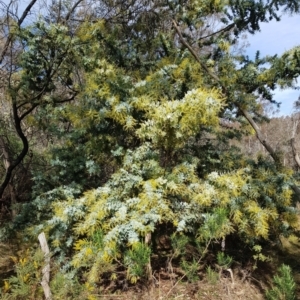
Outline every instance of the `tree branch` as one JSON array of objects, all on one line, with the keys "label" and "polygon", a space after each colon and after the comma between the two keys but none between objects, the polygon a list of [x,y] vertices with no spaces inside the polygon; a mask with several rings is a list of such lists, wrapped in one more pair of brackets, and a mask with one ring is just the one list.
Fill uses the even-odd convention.
[{"label": "tree branch", "polygon": [[[28,5],[24,11],[22,15],[17,24],[18,24],[19,28],[27,16],[33,6],[37,1],[38,0],[32,0]],[[12,35],[13,34],[9,33],[8,37],[1,53],[0,58],[0,64],[1,64],[8,50],[10,44],[12,40]]]},{"label": "tree branch", "polygon": [[72,14],[75,10],[78,5],[82,2],[84,1],[82,0],[78,0],[73,6],[68,13],[65,18],[65,19],[67,22],[70,18]]},{"label": "tree branch", "polygon": [[233,23],[217,31],[212,33],[198,39],[200,40],[197,41],[210,37],[219,33],[228,31],[234,27],[235,25],[235,23]]},{"label": "tree branch", "polygon": [[247,111],[240,106],[239,105],[239,109],[240,111],[248,121],[252,127],[255,131],[256,135],[258,139],[268,152],[275,162],[276,163],[279,165],[283,164],[282,163],[280,157],[268,142],[263,135],[260,129],[251,116]]},{"label": "tree branch", "polygon": [[[54,101],[53,104],[60,104],[69,102],[75,99],[75,98],[77,94],[78,93],[73,93],[75,94],[70,97],[71,98],[67,98],[60,100]],[[19,118],[21,120],[22,120],[38,106],[41,104],[37,103],[31,106],[33,107],[30,108],[22,114]]]},{"label": "tree branch", "polygon": [[[54,63],[49,65],[51,66],[47,69],[46,67],[46,80],[43,85],[42,89],[37,95],[30,97],[30,101],[26,101],[18,105],[17,104],[17,97],[13,92],[11,95],[12,99],[11,100],[13,116],[13,120],[15,129],[22,143],[22,149],[14,161],[12,158],[9,163],[6,164],[7,168],[4,176],[3,181],[0,186],[0,201],[3,201],[3,194],[11,179],[13,174],[13,170],[20,164],[27,154],[29,149],[29,144],[27,138],[24,133],[22,129],[21,121],[34,110],[37,106],[42,105],[41,101],[43,96],[47,91],[47,88],[55,74],[56,74],[67,56],[69,49],[69,47],[62,55],[59,61],[56,60],[54,69]],[[9,46],[12,41],[13,35],[9,33],[7,40],[0,56],[0,65],[10,48],[12,50]],[[37,0],[32,0],[26,8],[18,22],[18,26],[21,26],[26,17]],[[73,95],[69,94],[61,100],[53,101],[56,103],[61,103],[68,102],[74,99],[78,93],[74,91]],[[69,12],[70,15],[75,9],[83,0],[78,0]],[[24,107],[27,103],[30,104],[29,108]],[[47,63],[47,57],[44,56],[44,59]],[[20,110],[21,107],[26,108],[21,111]],[[12,75],[11,71],[8,76]],[[42,52],[38,54],[43,54]]]},{"label": "tree branch", "polygon": [[[276,152],[264,137],[259,128],[249,113],[244,109],[243,109],[241,105],[237,105],[240,111],[250,124],[255,131],[258,139],[266,149],[270,155],[274,160],[277,164],[281,165],[280,157],[278,156]],[[226,94],[228,94],[227,90],[222,83],[219,77],[215,74],[211,72],[210,71],[204,63],[202,63],[200,59],[194,50],[183,37],[179,28],[175,20],[173,20],[173,24],[176,31],[177,32],[181,42],[185,45],[196,60],[207,73],[210,77],[211,77],[221,85]]]},{"label": "tree branch", "polygon": [[194,50],[183,37],[181,32],[178,26],[176,21],[173,18],[172,22],[175,29],[183,45],[187,47],[190,52],[203,69],[214,79],[218,82],[220,83],[220,80],[215,74],[211,73],[205,64],[201,62],[200,58],[198,56]]}]

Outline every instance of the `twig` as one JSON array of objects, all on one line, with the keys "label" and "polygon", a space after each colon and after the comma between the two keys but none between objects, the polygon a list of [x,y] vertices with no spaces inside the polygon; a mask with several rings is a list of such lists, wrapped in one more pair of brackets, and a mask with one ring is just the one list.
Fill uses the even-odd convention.
[{"label": "twig", "polygon": [[212,36],[222,32],[228,31],[234,27],[235,25],[235,23],[233,23],[217,31],[202,37],[201,36],[199,40],[201,40]]},{"label": "twig", "polygon": [[232,268],[229,268],[225,270],[229,272],[231,277],[232,283],[231,287],[233,288],[235,283],[234,280],[233,273],[231,269]]}]

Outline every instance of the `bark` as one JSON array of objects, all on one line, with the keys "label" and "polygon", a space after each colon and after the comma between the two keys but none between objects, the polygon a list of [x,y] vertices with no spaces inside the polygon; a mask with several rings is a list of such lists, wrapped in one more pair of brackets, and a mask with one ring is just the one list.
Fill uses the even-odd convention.
[{"label": "bark", "polygon": [[8,149],[7,144],[6,144],[3,136],[0,136],[0,150],[2,153],[3,159],[3,163],[5,167],[6,171],[8,169],[11,164],[11,161]]},{"label": "bark", "polygon": [[[6,171],[7,173],[7,171],[11,165],[12,160],[9,151],[7,144],[5,141],[3,136],[0,136],[0,151],[2,152],[3,162]],[[12,183],[11,180],[10,180],[8,184],[11,202],[11,204],[12,210],[11,208],[12,218],[14,219],[16,215],[16,212],[14,208],[14,204],[16,204],[17,200],[15,191]]]},{"label": "bark", "polygon": [[12,101],[14,102],[13,107],[13,115],[15,126],[17,133],[21,140],[23,145],[23,149],[22,150],[14,161],[10,163],[10,164],[7,169],[5,174],[4,179],[0,186],[0,200],[4,200],[2,198],[3,194],[11,179],[13,170],[20,164],[28,152],[29,147],[27,138],[26,138],[21,127],[21,120],[19,116],[18,117],[18,112],[17,107],[15,103],[17,101]]}]

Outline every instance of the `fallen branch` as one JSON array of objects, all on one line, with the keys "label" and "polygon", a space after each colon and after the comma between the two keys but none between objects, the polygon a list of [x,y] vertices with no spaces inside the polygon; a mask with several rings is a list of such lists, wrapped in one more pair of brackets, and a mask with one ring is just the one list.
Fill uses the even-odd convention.
[{"label": "fallen branch", "polygon": [[234,288],[234,283],[235,285],[233,273],[231,268],[229,268],[225,270],[229,272],[231,277],[232,283],[231,287]]},{"label": "fallen branch", "polygon": [[51,291],[49,286],[50,276],[50,253],[46,238],[44,232],[42,232],[38,237],[41,247],[45,257],[45,262],[46,264],[42,271],[43,275],[42,279],[41,284],[43,288],[46,300],[51,300],[52,298],[52,296]]}]

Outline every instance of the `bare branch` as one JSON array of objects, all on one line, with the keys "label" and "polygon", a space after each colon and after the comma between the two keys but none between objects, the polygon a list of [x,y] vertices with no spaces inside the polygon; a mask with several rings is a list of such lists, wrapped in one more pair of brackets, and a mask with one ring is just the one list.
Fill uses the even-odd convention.
[{"label": "bare branch", "polygon": [[268,152],[277,164],[281,165],[281,160],[279,156],[276,152],[268,142],[263,135],[260,129],[251,116],[247,111],[240,106],[239,105],[239,109],[244,116],[248,121],[252,127],[255,131],[256,135],[258,139]]},{"label": "bare branch", "polygon": [[212,36],[218,34],[222,32],[225,32],[231,30],[235,25],[235,23],[233,23],[217,31],[207,35],[203,37],[199,38],[199,40],[202,40]]},{"label": "bare branch", "polygon": [[[36,0],[32,0],[26,8],[23,13],[17,24],[18,24],[19,28],[29,13],[34,4],[38,1]],[[0,64],[1,64],[8,50],[10,44],[12,40],[12,36],[13,35],[9,34],[0,56]]]},{"label": "bare branch", "polygon": [[78,5],[85,0],[78,0],[73,6],[68,13],[65,18],[65,19],[67,22],[70,18],[72,14],[75,10]]}]

